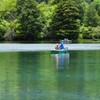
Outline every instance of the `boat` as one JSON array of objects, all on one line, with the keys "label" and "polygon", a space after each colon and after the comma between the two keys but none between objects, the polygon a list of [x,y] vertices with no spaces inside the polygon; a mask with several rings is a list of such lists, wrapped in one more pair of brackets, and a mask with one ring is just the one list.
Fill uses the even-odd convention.
[{"label": "boat", "polygon": [[64,49],[59,49],[61,50],[51,50],[51,54],[64,54],[68,53],[68,50]]},{"label": "boat", "polygon": [[66,40],[60,40],[60,43],[64,43],[64,44],[68,43],[72,43],[72,40],[68,40],[64,39]]}]

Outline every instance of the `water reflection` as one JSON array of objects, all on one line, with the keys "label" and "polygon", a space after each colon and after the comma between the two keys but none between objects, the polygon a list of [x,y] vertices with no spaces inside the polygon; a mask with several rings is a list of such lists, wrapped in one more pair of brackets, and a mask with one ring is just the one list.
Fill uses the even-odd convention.
[{"label": "water reflection", "polygon": [[[100,51],[70,51],[70,55],[69,53],[63,54],[53,54],[53,55],[49,52],[23,52],[17,53],[19,52],[4,53],[0,53],[0,100],[100,100],[100,87],[100,79],[99,81],[100,75]],[[67,68],[66,70],[62,70],[63,69],[64,69]],[[57,69],[61,69],[61,70],[57,70]]]},{"label": "water reflection", "polygon": [[18,69],[19,67],[18,72],[18,76],[19,78],[18,77],[19,92],[20,90],[19,95],[19,100],[34,100],[34,98],[37,100],[38,100],[39,97],[37,96],[41,93],[41,89],[39,87],[39,83],[38,85],[41,75],[40,77],[40,73],[38,73],[39,68],[38,70],[38,68],[41,66],[42,67],[40,63],[41,55],[41,53],[40,52],[36,53],[38,52],[30,52],[26,53],[28,52],[24,53],[26,52],[20,54],[20,59]]},{"label": "water reflection", "polygon": [[52,58],[53,58],[56,64],[56,68],[59,69],[64,69],[66,66],[68,69],[69,65],[69,53],[63,53],[59,54],[52,54]]},{"label": "water reflection", "polygon": [[8,53],[0,53],[0,100],[13,100],[13,98],[16,98],[18,100],[18,97],[16,92],[18,91],[17,78],[17,67],[16,66],[18,62],[18,53],[12,53],[6,52]]}]

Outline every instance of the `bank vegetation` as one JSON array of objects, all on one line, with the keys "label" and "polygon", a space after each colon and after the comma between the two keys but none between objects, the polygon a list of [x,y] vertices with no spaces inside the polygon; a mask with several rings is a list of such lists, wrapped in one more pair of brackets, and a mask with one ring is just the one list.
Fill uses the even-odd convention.
[{"label": "bank vegetation", "polygon": [[50,40],[52,39],[57,40],[67,38],[74,40],[81,39],[94,39],[92,40],[99,39],[100,37],[100,0],[0,0],[0,40],[7,40],[11,41],[20,40],[26,40],[24,41],[31,40]]}]

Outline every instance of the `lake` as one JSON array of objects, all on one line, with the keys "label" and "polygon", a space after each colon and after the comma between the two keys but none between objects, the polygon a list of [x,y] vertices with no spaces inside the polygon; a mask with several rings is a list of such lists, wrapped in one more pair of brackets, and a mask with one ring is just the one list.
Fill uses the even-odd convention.
[{"label": "lake", "polygon": [[20,52],[22,51],[16,52],[0,52],[0,100],[100,100],[100,50],[69,50],[69,53],[63,54],[53,54],[52,55],[50,51],[26,51]]}]

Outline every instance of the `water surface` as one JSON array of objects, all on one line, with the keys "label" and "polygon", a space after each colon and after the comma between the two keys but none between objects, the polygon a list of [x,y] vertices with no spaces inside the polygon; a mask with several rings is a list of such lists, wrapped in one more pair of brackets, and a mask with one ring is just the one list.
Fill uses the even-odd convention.
[{"label": "water surface", "polygon": [[[55,49],[56,44],[54,43],[50,44],[52,43],[47,44],[49,43],[45,44],[43,44],[37,43],[39,44],[33,43],[35,44],[31,43],[33,44],[26,43],[28,44],[24,43],[23,44],[21,43],[22,44],[18,43],[7,43],[3,44],[5,43],[0,43],[0,52],[21,52],[25,51],[23,52],[28,51],[50,51]],[[67,50],[100,50],[100,44],[64,44],[64,47],[67,48],[69,49]]]},{"label": "water surface", "polygon": [[0,100],[100,100],[100,51],[98,50],[91,50],[93,51],[88,50],[82,51],[76,50],[78,51],[71,51],[70,50],[68,54],[57,54],[55,55],[50,53],[52,52],[48,51],[44,51],[46,52],[41,51],[35,52],[37,51],[27,52],[0,52]]}]

